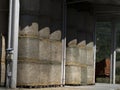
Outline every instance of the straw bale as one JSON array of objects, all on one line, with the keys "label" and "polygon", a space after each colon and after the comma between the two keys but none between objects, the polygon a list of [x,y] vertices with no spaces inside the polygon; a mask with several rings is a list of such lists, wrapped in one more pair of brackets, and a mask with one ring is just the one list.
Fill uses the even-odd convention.
[{"label": "straw bale", "polygon": [[37,36],[38,38],[38,24],[36,23],[32,23],[32,25],[31,26],[27,26],[22,30],[20,30],[19,35],[20,36]]},{"label": "straw bale", "polygon": [[50,54],[51,51],[50,50],[50,41],[47,39],[41,39],[43,40],[39,40],[39,60],[49,60],[51,56],[51,52]]},{"label": "straw bale", "polygon": [[87,65],[94,65],[94,54],[93,47],[86,47],[87,52],[86,50],[87,56]]},{"label": "straw bale", "polygon": [[32,26],[31,26],[33,29],[35,33],[36,31],[36,35],[39,35],[37,34],[38,30],[38,23],[34,23],[36,22],[32,23]]},{"label": "straw bale", "polygon": [[[72,47],[67,47],[67,51],[66,66],[66,79],[65,83],[67,84],[74,85],[82,85],[93,84],[95,83],[95,79],[94,75],[95,71],[94,69],[94,65],[92,61],[90,61],[88,60],[94,57],[92,57],[93,53],[92,49],[90,48],[91,47],[87,48],[84,46],[81,47],[77,47],[71,48]],[[89,66],[90,65],[92,66]]]},{"label": "straw bale", "polygon": [[79,47],[81,47],[81,48],[86,46],[86,41],[84,40],[80,42],[76,45]]},{"label": "straw bale", "polygon": [[66,68],[65,84],[74,85],[88,85],[95,84],[95,74],[94,76],[95,73],[94,66],[86,66],[88,65],[84,66],[86,65],[82,66],[83,65],[79,66],[67,65]]},{"label": "straw bale", "polygon": [[57,85],[61,85],[61,64],[53,63],[49,63],[49,61],[44,61],[45,60],[41,61],[32,62],[26,61],[28,62],[24,61],[19,61],[18,64],[18,70],[17,85],[20,86],[26,85],[27,86],[40,86],[38,85],[42,86]]},{"label": "straw bale", "polygon": [[76,47],[77,45],[77,39],[73,39],[75,40],[71,40],[68,44],[68,47]]},{"label": "straw bale", "polygon": [[59,30],[54,31],[51,35],[50,33],[50,40],[61,40],[61,31]]},{"label": "straw bale", "polygon": [[[41,39],[43,40],[39,40],[39,59],[42,64],[39,66],[41,67],[40,72],[40,78],[41,76],[40,81],[41,86],[42,84],[47,85],[61,85],[61,70],[62,54],[62,43],[59,41],[52,41],[48,39]],[[46,77],[47,78],[42,78],[42,77]]]},{"label": "straw bale", "polygon": [[93,48],[94,44],[93,46],[93,42],[89,42],[86,46],[86,47],[90,47]]},{"label": "straw bale", "polygon": [[81,75],[81,79],[80,84],[83,85],[90,85],[95,84],[95,74],[94,76],[95,73],[94,66],[90,66],[86,65],[85,66],[81,66],[81,73],[80,71]]},{"label": "straw bale", "polygon": [[81,81],[81,67],[75,66],[68,66],[70,65],[66,66],[66,70],[65,79],[65,84],[72,85],[79,85]]},{"label": "straw bale", "polygon": [[50,61],[55,61],[53,62],[61,63],[62,61],[62,42],[60,41],[50,41]]},{"label": "straw bale", "polygon": [[6,53],[5,46],[5,38],[2,34],[2,49],[1,58],[1,62],[5,62]]},{"label": "straw bale", "polygon": [[39,44],[38,39],[34,38],[19,38],[18,52],[19,61],[20,60],[34,60],[32,61],[37,60],[38,60]]},{"label": "straw bale", "polygon": [[50,28],[48,27],[46,27],[42,29],[39,31],[39,39],[48,39],[50,35]]},{"label": "straw bale", "polygon": [[94,66],[87,66],[87,84],[95,84],[95,71]]},{"label": "straw bale", "polygon": [[48,78],[49,76],[49,81],[48,79],[49,85],[61,85],[62,84],[61,81],[61,64],[51,64],[50,67],[50,72]]},{"label": "straw bale", "polygon": [[1,72],[0,75],[1,73],[0,77],[1,75],[0,84],[2,86],[6,85],[5,84],[5,74],[6,70],[5,59],[6,55],[5,44],[5,37],[2,35],[1,34],[2,38],[2,47],[1,60],[1,64],[0,62],[1,66],[0,64],[1,68]]},{"label": "straw bale", "polygon": [[39,64],[37,63],[21,62],[18,62],[18,66],[17,79],[17,84],[18,86],[22,85],[26,86],[24,85],[29,86],[34,86],[39,85]]},{"label": "straw bale", "polygon": [[73,47],[67,47],[66,54],[66,64],[69,63],[77,63],[75,64],[80,63],[79,60],[79,49],[76,47],[71,48]]},{"label": "straw bale", "polygon": [[39,72],[40,72],[39,75],[40,78],[39,83],[41,85],[61,85],[61,64],[52,63],[52,64],[48,62],[47,62],[43,64],[41,62]]},{"label": "straw bale", "polygon": [[5,63],[1,63],[1,78],[0,85],[3,86],[5,85],[5,80],[6,72],[5,74],[6,70],[6,66]]},{"label": "straw bale", "polygon": [[79,57],[79,62],[82,64],[86,64],[87,62],[87,56],[86,47],[80,47],[78,48],[79,54],[78,59]]},{"label": "straw bale", "polygon": [[48,39],[41,39],[43,40],[39,40],[39,60],[48,60],[57,62],[61,63],[62,59],[62,45],[61,41],[52,41]]},{"label": "straw bale", "polygon": [[49,64],[40,64],[39,67],[39,72],[38,70],[39,74],[39,85],[49,85],[50,84],[49,81],[50,80],[49,75],[50,77],[51,68]]}]

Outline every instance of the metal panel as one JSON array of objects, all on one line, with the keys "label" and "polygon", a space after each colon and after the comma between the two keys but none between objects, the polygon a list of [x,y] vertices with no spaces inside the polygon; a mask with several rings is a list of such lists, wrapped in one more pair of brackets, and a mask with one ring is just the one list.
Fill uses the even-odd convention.
[{"label": "metal panel", "polygon": [[120,5],[120,1],[118,0],[68,0],[68,4],[72,4],[76,3],[85,2],[87,1],[88,2],[99,4],[107,4]]}]

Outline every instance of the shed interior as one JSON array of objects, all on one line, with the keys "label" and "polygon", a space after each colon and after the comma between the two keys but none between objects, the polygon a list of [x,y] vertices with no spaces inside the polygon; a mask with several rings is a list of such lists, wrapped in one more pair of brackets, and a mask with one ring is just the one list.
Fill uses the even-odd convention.
[{"label": "shed interior", "polygon": [[[83,45],[90,45],[92,46],[94,50],[94,55],[93,53],[94,59],[94,63],[102,60],[107,57],[108,57],[112,60],[113,64],[110,64],[110,68],[109,74],[108,76],[102,75],[98,76],[98,80],[96,77],[96,82],[105,83],[110,83],[114,81],[113,76],[115,75],[117,77],[114,82],[120,84],[120,75],[119,70],[120,72],[119,60],[120,62],[119,55],[119,51],[120,53],[119,47],[120,43],[119,45],[120,21],[120,0],[67,0],[66,2],[61,0],[20,0],[20,23],[19,21],[20,30],[23,30],[26,26],[30,26],[33,22],[37,22],[39,26],[39,30],[40,30],[45,27],[49,27],[51,29],[50,32],[51,33],[57,30],[60,30],[62,34],[63,45],[64,48],[68,47],[68,44],[70,41],[77,40],[77,44],[81,43]],[[8,37],[9,7],[9,0],[2,0],[0,4],[0,33],[1,33],[5,36],[6,42],[6,48],[7,50]],[[108,47],[107,50],[103,48],[103,51],[100,51],[100,44],[98,43],[110,43],[102,46]],[[116,68],[114,73],[111,67],[115,67]],[[100,57],[101,54],[105,54],[106,53],[108,54],[102,56]],[[107,40],[104,42],[99,40],[102,40],[100,39]],[[2,47],[1,42],[0,41],[0,47]],[[99,37],[101,35],[104,37]],[[1,53],[1,49],[0,48],[0,53]],[[116,62],[116,64],[113,63]],[[116,53],[113,52],[115,51]],[[0,40],[1,41],[1,37]]]}]

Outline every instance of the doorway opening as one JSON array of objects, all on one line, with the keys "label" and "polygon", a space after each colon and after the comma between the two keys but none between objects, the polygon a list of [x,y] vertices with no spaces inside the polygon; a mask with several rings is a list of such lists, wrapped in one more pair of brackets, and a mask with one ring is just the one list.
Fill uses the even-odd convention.
[{"label": "doorway opening", "polygon": [[105,16],[106,17],[105,15],[103,19],[103,16],[102,18],[98,18],[96,22],[96,82],[99,83],[107,83],[120,84],[120,62],[119,64],[120,60],[120,50],[119,52],[120,43],[119,38],[120,40],[120,20],[118,16],[109,16],[109,19],[108,16],[106,20]]}]

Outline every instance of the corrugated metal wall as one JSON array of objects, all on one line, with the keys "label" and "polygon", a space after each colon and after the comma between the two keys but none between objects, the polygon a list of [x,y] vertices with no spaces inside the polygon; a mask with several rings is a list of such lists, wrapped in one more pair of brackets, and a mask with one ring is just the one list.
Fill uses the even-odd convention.
[{"label": "corrugated metal wall", "polygon": [[[7,40],[8,30],[8,22],[9,8],[9,0],[3,0],[0,4],[0,35],[2,33],[5,37]],[[0,46],[1,48],[1,36],[0,38]],[[1,53],[1,49],[0,48],[0,53]],[[7,41],[6,42],[7,44]]]},{"label": "corrugated metal wall", "polygon": [[21,28],[23,28],[27,25],[29,25],[33,22],[37,22],[39,25],[39,29],[46,27],[50,27],[53,31],[57,29],[62,29],[62,0],[56,0],[58,1],[54,0],[20,0],[21,8],[20,20],[20,24]]},{"label": "corrugated metal wall", "polygon": [[[83,9],[87,6],[81,5],[84,6],[77,9],[76,8],[77,5],[79,5],[78,8],[80,5],[78,4],[75,6],[76,5],[72,6],[74,5],[69,5],[68,10],[67,17],[68,15],[67,20],[67,42],[72,41],[70,40],[77,39],[78,41],[78,43],[82,41],[86,41],[86,43],[94,42],[93,41],[93,39],[94,29],[95,31],[94,26],[94,22],[95,18],[94,14],[92,10],[91,11],[89,10]],[[92,7],[88,7],[90,6],[87,7],[92,9]]]},{"label": "corrugated metal wall", "polygon": [[[7,38],[8,28],[8,22],[9,8],[9,0],[3,0],[2,2],[1,0],[0,7],[0,33],[4,33],[2,34],[5,35]],[[0,45],[1,45],[1,44],[0,43]]]}]

